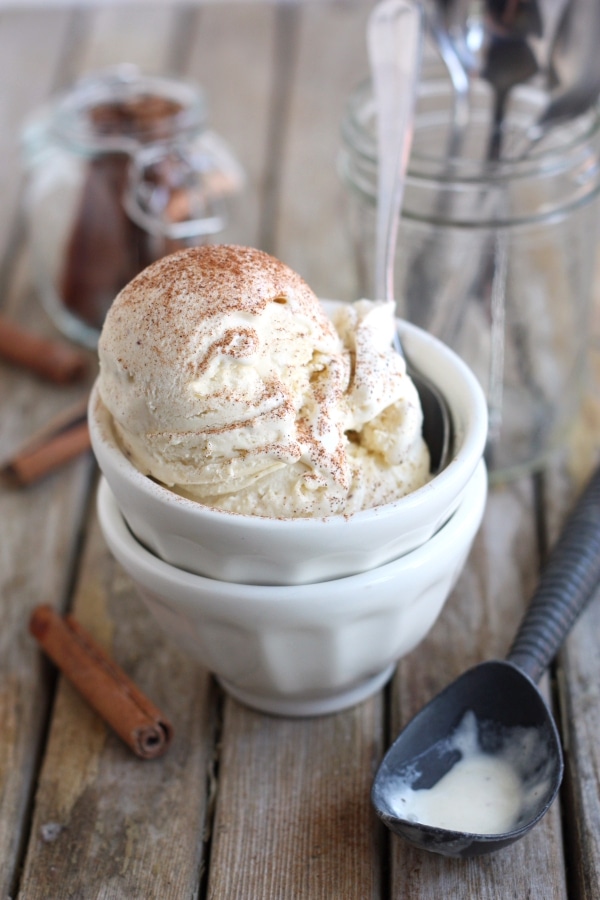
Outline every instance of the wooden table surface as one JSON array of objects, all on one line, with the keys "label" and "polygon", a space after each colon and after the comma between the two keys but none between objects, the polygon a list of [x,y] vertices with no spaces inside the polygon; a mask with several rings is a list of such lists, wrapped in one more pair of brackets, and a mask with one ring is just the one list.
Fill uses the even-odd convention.
[{"label": "wooden table surface", "polygon": [[[519,843],[494,855],[460,862],[418,852],[381,828],[370,806],[369,791],[380,756],[400,727],[424,702],[471,663],[506,653],[545,551],[599,456],[600,327],[596,302],[588,398],[568,441],[543,474],[491,489],[484,520],[465,569],[438,622],[424,643],[400,663],[391,687],[352,710],[319,719],[289,720],[256,714],[225,696],[208,673],[187,659],[160,632],[139,601],[128,578],[110,556],[98,528],[95,509],[96,467],[89,454],[27,489],[2,487],[0,498],[0,897],[24,900],[151,900],[256,900],[429,898],[600,898],[600,603],[593,602],[577,624],[546,684],[561,727],[567,771],[560,798],[544,821]],[[57,5],[0,9],[0,312],[42,334],[56,335],[35,294],[23,208],[23,178],[18,135],[24,116],[82,72],[129,60],[147,71],[191,76],[207,89],[212,127],[227,138],[247,170],[248,182],[224,238],[268,249],[298,270],[321,296],[354,299],[357,291],[344,216],[344,192],[335,169],[344,99],[367,71],[364,32],[370,1],[166,4]],[[177,734],[166,756],[140,762],[103,724],[41,654],[26,628],[30,612],[40,602],[74,614],[172,720]],[[0,362],[0,452],[4,458],[38,426],[86,392],[90,384],[58,388]]]}]

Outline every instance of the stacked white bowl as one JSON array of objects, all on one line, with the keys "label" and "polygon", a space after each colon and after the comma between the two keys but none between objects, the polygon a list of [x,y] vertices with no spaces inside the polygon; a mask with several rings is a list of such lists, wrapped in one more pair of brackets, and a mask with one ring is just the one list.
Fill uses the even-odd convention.
[{"label": "stacked white bowl", "polygon": [[421,488],[393,503],[345,516],[309,519],[281,519],[233,514],[185,499],[140,473],[120,449],[96,387],[90,400],[89,419],[93,448],[103,474],[98,497],[99,521],[109,548],[134,581],[143,600],[161,625],[181,646],[212,671],[231,694],[251,707],[281,715],[315,715],[338,711],[370,696],[389,678],[397,661],[423,639],[437,618],[460,573],[483,515],[488,485],[483,458],[487,429],[486,402],[478,382],[461,360],[441,342],[416,327],[400,322],[401,337],[412,364],[437,384],[447,400],[453,423],[454,443],[450,463]]}]

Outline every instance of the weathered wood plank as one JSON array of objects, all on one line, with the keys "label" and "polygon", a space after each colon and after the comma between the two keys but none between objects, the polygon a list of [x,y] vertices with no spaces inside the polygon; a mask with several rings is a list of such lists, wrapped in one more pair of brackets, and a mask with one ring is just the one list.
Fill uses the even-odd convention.
[{"label": "weathered wood plank", "polygon": [[[562,790],[565,838],[571,896],[591,900],[600,894],[600,754],[598,736],[600,729],[600,658],[598,652],[598,635],[600,631],[600,594],[596,593],[568,638],[558,660],[557,677],[566,765],[565,780]],[[599,259],[591,340],[588,390],[582,409],[573,429],[563,459],[553,467],[547,481],[549,543],[554,541],[566,514],[600,460],[600,263]]]},{"label": "weathered wood plank", "polygon": [[305,4],[300,7],[298,44],[296,53],[293,89],[288,112],[289,130],[283,137],[285,154],[277,210],[278,228],[275,241],[275,252],[304,277],[319,296],[347,300],[357,299],[356,275],[345,211],[346,191],[337,172],[341,122],[347,97],[368,72],[366,50],[365,25],[372,3],[360,0],[348,3]]},{"label": "weathered wood plank", "polygon": [[177,34],[177,24],[182,12],[162,4],[145,3],[131,6],[112,4],[99,4],[85,12],[84,24],[75,52],[76,70],[71,72],[71,80],[83,73],[129,62],[139,67],[141,71],[150,74],[158,74],[166,71],[171,61],[171,48]]},{"label": "weathered wood plank", "polygon": [[219,769],[219,784],[210,867],[209,900],[244,900],[248,898],[310,900],[338,898],[362,900],[380,897],[380,868],[377,845],[378,828],[369,801],[370,781],[380,752],[381,706],[378,697],[342,714],[309,720],[290,720],[262,716],[245,709],[233,701],[227,701]]},{"label": "weathered wood plank", "polygon": [[277,24],[277,9],[275,4],[247,4],[238,2],[204,6],[199,13],[199,22],[190,52],[189,74],[205,91],[208,108],[208,127],[216,132],[227,142],[245,170],[247,182],[242,194],[232,202],[230,218],[226,229],[218,239],[226,242],[261,247],[264,228],[265,186],[268,179],[268,166],[272,164],[272,150],[269,146],[269,125],[271,114],[274,68],[274,46]]},{"label": "weathered wood plank", "polygon": [[[0,632],[0,701],[4,722],[0,758],[0,895],[8,897],[17,876],[22,846],[26,839],[27,817],[52,682],[37,663],[37,653],[27,637],[27,620],[34,603],[49,601],[64,605],[68,589],[75,542],[88,484],[90,460],[82,460],[26,491],[0,487],[0,520],[2,524],[0,563],[0,606],[3,620]],[[16,251],[21,246],[18,214],[22,181],[19,134],[25,116],[53,90],[71,19],[68,14],[39,11],[0,14],[0,79],[4,87],[0,101],[0,147],[3,162],[1,172],[0,244],[3,261],[1,281],[3,312],[44,331],[48,324],[31,292],[28,260]],[[63,389],[41,384],[33,376],[0,363],[0,454],[4,459],[33,428],[81,394],[82,387]]]},{"label": "weathered wood plank", "polygon": [[[600,625],[600,596],[596,594],[567,639],[564,650],[559,654],[556,669],[557,692],[560,703],[562,732],[565,755],[565,778],[561,794],[570,896],[591,900],[600,894],[600,791],[598,783],[600,764],[598,737],[600,730],[600,667],[597,636]],[[556,455],[545,479],[546,493],[546,522],[547,543],[550,547],[557,537],[565,517],[600,461],[600,256],[597,260],[590,337],[590,351],[587,390],[583,405],[571,430],[563,452]]]},{"label": "weathered wood plank", "polygon": [[19,894],[28,900],[111,898],[115,900],[176,900],[197,895],[202,866],[204,829],[216,712],[215,695],[209,675],[182,655],[161,633],[133,591],[130,580],[109,555],[93,515],[76,595],[74,614],[173,723],[176,738],[163,758],[146,762],[136,758],[62,679],[58,693],[36,798],[30,838]]},{"label": "weathered wood plank", "polygon": [[0,515],[2,519],[2,549],[0,567],[0,588],[2,619],[0,634],[0,703],[3,719],[0,759],[0,892],[7,897],[18,868],[22,842],[26,839],[27,814],[38,761],[52,681],[45,668],[40,667],[37,652],[27,635],[28,618],[33,606],[42,601],[64,606],[69,584],[75,539],[80,526],[79,515],[86,492],[89,465],[83,460],[25,492],[8,491],[0,493]]},{"label": "weathered wood plank", "polygon": [[[0,156],[2,163],[0,170],[0,193],[2,200],[0,215],[0,260],[6,262],[5,255],[14,237],[15,220],[18,210],[23,177],[20,140],[20,132],[26,117],[45,100],[54,85],[61,58],[65,52],[64,44],[72,16],[67,12],[49,11],[40,9],[23,11],[0,10],[0,82],[2,86],[0,93]],[[2,296],[0,306],[6,300]]]},{"label": "weathered wood plank", "polygon": [[572,896],[586,900],[594,900],[600,892],[600,755],[598,737],[600,726],[600,657],[598,651],[598,635],[600,631],[600,594],[598,592],[576,625],[561,657],[557,675],[563,714],[563,728],[566,770],[563,791],[565,814],[564,828],[569,862],[570,882]]}]

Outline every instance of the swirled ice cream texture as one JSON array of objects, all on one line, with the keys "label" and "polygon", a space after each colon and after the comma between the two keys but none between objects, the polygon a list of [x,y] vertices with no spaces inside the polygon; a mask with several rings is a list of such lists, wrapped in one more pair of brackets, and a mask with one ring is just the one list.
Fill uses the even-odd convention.
[{"label": "swirled ice cream texture", "polygon": [[423,485],[429,478],[429,456],[421,435],[422,417],[418,395],[391,343],[394,325],[392,304],[364,302],[338,306],[330,319],[306,283],[283,263],[258,250],[217,244],[183,251],[158,261],[135,278],[116,298],[106,318],[99,344],[101,400],[110,412],[117,440],[139,470],[188,498],[233,512],[275,517],[301,517],[351,513],[392,501]]}]

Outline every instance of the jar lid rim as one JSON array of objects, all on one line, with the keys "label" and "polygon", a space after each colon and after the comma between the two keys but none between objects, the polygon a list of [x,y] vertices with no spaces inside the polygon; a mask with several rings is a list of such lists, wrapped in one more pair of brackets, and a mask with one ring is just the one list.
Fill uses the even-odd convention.
[{"label": "jar lid rim", "polygon": [[[174,136],[202,131],[206,123],[206,106],[204,94],[200,87],[187,80],[142,74],[135,65],[122,64],[85,75],[54,101],[50,117],[50,127],[56,139],[81,152],[134,152],[140,145],[157,139],[167,140]],[[94,121],[92,114],[95,110],[109,109],[112,105],[133,108],[135,104],[149,100],[163,102],[158,129],[159,118],[148,116],[146,120],[140,119],[130,127],[120,132],[118,128],[105,128]]]},{"label": "jar lid rim", "polygon": [[[548,148],[541,153],[510,157],[490,164],[483,159],[456,158],[448,159],[440,153],[430,156],[422,154],[413,147],[407,175],[416,181],[426,181],[430,180],[488,186],[495,182],[499,184],[542,172],[546,175],[563,170],[571,165],[568,154],[585,148],[591,138],[600,133],[600,107],[593,106],[575,118],[580,127],[576,134],[564,130],[564,144]],[[368,127],[368,120],[373,118],[375,112],[370,77],[358,85],[348,99],[342,126],[342,138],[348,150],[359,157],[367,165],[376,167],[377,153],[375,132]],[[421,89],[431,92],[448,92],[452,89],[447,79],[438,77],[420,85]],[[444,171],[440,173],[440,163],[444,163]]]}]

